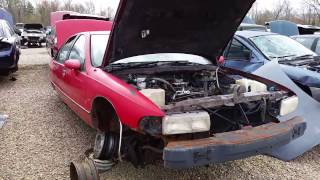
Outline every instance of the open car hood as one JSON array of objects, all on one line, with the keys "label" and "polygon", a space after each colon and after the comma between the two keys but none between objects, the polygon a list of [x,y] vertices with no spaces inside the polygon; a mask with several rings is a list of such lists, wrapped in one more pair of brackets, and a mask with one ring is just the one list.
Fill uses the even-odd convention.
[{"label": "open car hood", "polygon": [[26,24],[24,25],[24,29],[30,30],[29,29],[35,30],[39,30],[43,29],[43,26],[40,24]]},{"label": "open car hood", "polygon": [[119,6],[104,59],[102,67],[122,59],[134,56],[159,53],[182,53],[199,55],[209,59],[215,64],[217,55],[219,56],[233,35],[252,5],[255,0],[221,0],[217,1],[211,0],[202,0],[200,1],[190,0],[121,0]]}]

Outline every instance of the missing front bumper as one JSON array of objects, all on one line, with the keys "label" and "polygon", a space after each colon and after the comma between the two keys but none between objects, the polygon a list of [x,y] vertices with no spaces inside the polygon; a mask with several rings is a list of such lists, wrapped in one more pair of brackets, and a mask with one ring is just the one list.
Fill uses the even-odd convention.
[{"label": "missing front bumper", "polygon": [[271,123],[246,130],[242,130],[218,134],[210,138],[185,141],[175,141],[169,142],[164,151],[163,156],[165,167],[175,169],[188,168],[207,165],[213,163],[219,163],[244,158],[255,155],[262,154],[267,150],[287,144],[291,141],[303,135],[306,128],[306,124],[302,118],[297,117],[285,122],[279,123]]}]

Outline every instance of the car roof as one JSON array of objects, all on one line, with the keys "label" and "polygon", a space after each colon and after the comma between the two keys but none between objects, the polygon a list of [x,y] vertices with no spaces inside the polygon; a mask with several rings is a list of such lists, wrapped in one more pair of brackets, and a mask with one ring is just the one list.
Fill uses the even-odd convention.
[{"label": "car roof", "polygon": [[261,36],[271,35],[275,35],[275,33],[268,32],[258,31],[238,31],[237,30],[236,35],[239,36],[246,38],[249,38]]},{"label": "car roof", "polygon": [[316,38],[320,37],[320,35],[314,34],[311,34],[307,35],[302,35],[292,36],[292,38],[306,37],[307,38]]},{"label": "car roof", "polygon": [[81,32],[77,34],[82,34],[87,35],[85,34],[90,35],[109,35],[110,33],[110,31],[91,31],[87,32]]}]

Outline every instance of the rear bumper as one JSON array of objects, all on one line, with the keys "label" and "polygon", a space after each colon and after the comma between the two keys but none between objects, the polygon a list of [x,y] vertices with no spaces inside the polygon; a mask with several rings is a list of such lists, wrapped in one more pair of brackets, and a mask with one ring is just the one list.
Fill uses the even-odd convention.
[{"label": "rear bumper", "polygon": [[178,169],[185,168],[191,168],[197,166],[202,166],[214,163],[220,163],[239,159],[264,153],[267,150],[287,144],[291,141],[303,135],[306,128],[306,124],[302,118],[297,117],[285,122],[277,123],[271,123],[250,129],[217,134],[213,137],[204,139],[185,141],[175,141],[171,142],[165,147],[163,155],[164,162],[164,166],[168,168]]}]

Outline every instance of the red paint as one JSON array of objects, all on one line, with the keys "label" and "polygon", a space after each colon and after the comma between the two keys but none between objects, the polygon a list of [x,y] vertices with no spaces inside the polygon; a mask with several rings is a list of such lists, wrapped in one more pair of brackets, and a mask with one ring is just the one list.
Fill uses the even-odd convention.
[{"label": "red paint", "polygon": [[59,50],[61,47],[71,36],[81,32],[98,31],[110,31],[112,27],[112,22],[110,21],[94,20],[76,19],[72,19],[70,20],[64,20],[56,22],[56,33],[57,41],[56,48]]},{"label": "red paint", "polygon": [[86,52],[85,71],[75,70],[66,67],[69,66],[74,66],[74,60],[68,60],[66,64],[62,64],[54,60],[50,61],[50,75],[51,81],[54,85],[59,95],[68,106],[88,124],[93,127],[91,115],[93,101],[97,98],[101,97],[109,101],[113,106],[119,118],[123,124],[133,129],[137,129],[140,120],[146,116],[155,116],[162,117],[166,114],[160,110],[159,107],[154,104],[134,88],[125,82],[99,68],[96,68],[91,65],[90,42],[90,33],[83,33],[86,37]]},{"label": "red paint", "polygon": [[70,69],[79,70],[81,66],[80,61],[75,59],[70,59],[64,62],[65,66],[66,67]]},{"label": "red paint", "polygon": [[225,62],[225,60],[224,56],[221,56],[217,58],[217,64],[223,66]]}]

